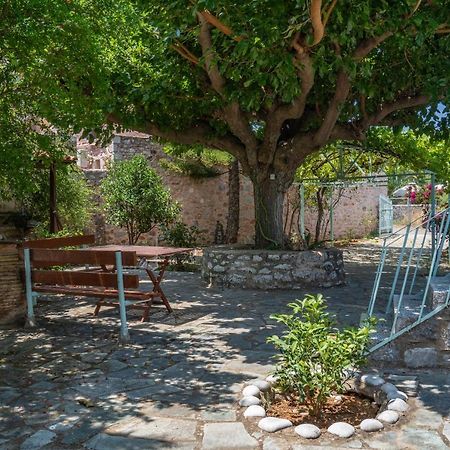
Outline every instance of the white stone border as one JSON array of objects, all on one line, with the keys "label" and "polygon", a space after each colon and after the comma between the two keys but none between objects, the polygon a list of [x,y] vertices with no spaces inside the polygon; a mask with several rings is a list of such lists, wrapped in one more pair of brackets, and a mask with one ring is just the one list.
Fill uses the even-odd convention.
[{"label": "white stone border", "polygon": [[[366,374],[356,376],[348,381],[348,392],[356,392],[372,399],[380,406],[376,419],[371,418],[365,419],[356,427],[344,422],[337,422],[328,427],[327,432],[335,436],[343,438],[349,438],[355,434],[357,428],[365,432],[375,432],[383,429],[385,424],[393,425],[398,422],[401,415],[405,415],[409,409],[408,396],[393,384],[386,381],[378,375]],[[276,384],[277,378],[271,375],[264,380],[258,379],[247,382],[243,389],[239,405],[246,408],[243,414],[247,419],[258,418],[258,427],[264,431],[271,433],[294,426],[289,420],[275,417],[267,417],[261,398],[269,394]],[[308,439],[316,439],[321,435],[321,431],[316,425],[304,423],[297,426],[294,430],[299,436]]]}]

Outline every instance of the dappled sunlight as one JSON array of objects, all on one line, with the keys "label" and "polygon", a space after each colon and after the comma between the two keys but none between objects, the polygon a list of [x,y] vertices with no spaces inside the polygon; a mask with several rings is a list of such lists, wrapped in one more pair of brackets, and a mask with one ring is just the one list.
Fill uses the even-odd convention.
[{"label": "dappled sunlight", "polygon": [[[256,291],[207,287],[198,274],[169,272],[163,287],[175,311],[170,315],[160,303],[151,307],[149,322],[141,323],[139,312],[130,310],[127,314],[132,342],[128,345],[118,345],[119,321],[118,309],[104,307],[98,317],[93,316],[94,301],[60,296],[41,299],[36,309],[38,329],[0,330],[2,345],[0,350],[0,434],[19,442],[36,427],[52,430],[60,436],[64,445],[88,439],[95,435],[107,448],[110,436],[146,441],[150,448],[172,448],[161,430],[168,430],[187,442],[196,431],[191,427],[199,420],[235,420],[234,404],[243,382],[251,377],[264,376],[273,368],[274,347],[265,341],[269,336],[280,333],[279,325],[270,318],[270,314],[288,312],[287,304],[307,293],[323,292],[331,314],[335,316],[340,326],[359,323],[361,313],[367,308],[375,265],[357,268],[357,263],[350,262],[347,266],[351,272],[346,285],[327,289]],[[448,377],[439,384],[432,382],[423,385],[422,401],[432,409],[437,408],[439,413],[449,412],[444,400],[450,387]]]}]

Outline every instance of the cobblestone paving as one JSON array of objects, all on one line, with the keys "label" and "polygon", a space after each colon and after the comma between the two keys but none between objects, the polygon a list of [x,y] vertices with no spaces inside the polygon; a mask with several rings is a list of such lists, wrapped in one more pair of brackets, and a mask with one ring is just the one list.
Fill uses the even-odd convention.
[{"label": "cobblestone paving", "polygon": [[[52,303],[42,300],[37,309],[39,329],[0,330],[0,448],[9,450],[60,449],[243,449],[258,448],[267,450],[337,448],[408,449],[445,449],[450,440],[450,374],[436,372],[403,373],[405,385],[418,397],[412,398],[413,411],[405,421],[383,432],[370,434],[359,432],[349,441],[324,436],[313,442],[300,439],[290,428],[275,434],[262,433],[256,426],[256,421],[243,418],[236,401],[244,382],[256,376],[266,375],[271,367],[272,347],[265,343],[265,338],[278,330],[269,317],[271,313],[285,310],[287,302],[302,296],[300,291],[281,291],[271,292],[209,289],[201,282],[198,274],[168,273],[164,286],[175,310],[175,314],[167,315],[163,307],[153,307],[150,323],[140,323],[137,314],[130,313],[130,333],[134,343],[122,347],[117,343],[118,311],[103,309],[99,318],[92,317],[93,305],[84,300],[54,299]],[[347,254],[348,285],[323,291],[339,322],[356,324],[369,299],[374,267],[372,262],[361,253]]]}]

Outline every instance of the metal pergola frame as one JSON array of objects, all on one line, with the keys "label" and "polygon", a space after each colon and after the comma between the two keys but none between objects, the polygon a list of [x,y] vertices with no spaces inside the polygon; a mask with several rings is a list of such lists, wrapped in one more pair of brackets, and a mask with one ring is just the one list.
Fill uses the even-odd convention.
[{"label": "metal pergola frame", "polygon": [[[299,227],[300,235],[304,240],[306,236],[305,221],[305,185],[313,185],[331,187],[330,196],[332,200],[335,187],[347,187],[359,184],[375,184],[388,183],[389,179],[411,177],[426,176],[430,177],[431,190],[430,201],[430,217],[434,217],[436,213],[436,174],[428,169],[421,172],[408,172],[392,174],[380,174],[370,175],[348,176],[343,175],[342,166],[340,171],[336,170],[337,178],[330,180],[326,180],[315,178],[307,178],[298,183],[300,196]],[[334,211],[333,202],[330,201],[329,217],[330,231],[330,240],[333,245],[334,242]],[[436,232],[434,224],[431,224],[432,242],[434,246]],[[351,164],[354,165],[356,161]]]}]

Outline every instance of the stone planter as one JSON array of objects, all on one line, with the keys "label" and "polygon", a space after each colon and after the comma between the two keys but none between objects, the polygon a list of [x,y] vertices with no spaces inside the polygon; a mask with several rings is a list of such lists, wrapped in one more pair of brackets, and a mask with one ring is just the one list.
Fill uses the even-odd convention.
[{"label": "stone planter", "polygon": [[344,284],[345,276],[342,251],[334,248],[303,251],[279,251],[247,249],[226,246],[204,248],[202,266],[202,277],[213,286],[230,287],[235,287],[247,289],[273,289],[277,288],[298,289],[309,287],[329,287]]}]

